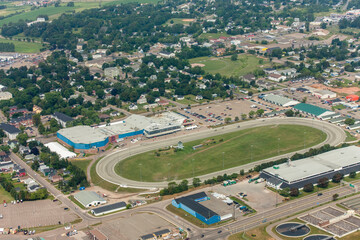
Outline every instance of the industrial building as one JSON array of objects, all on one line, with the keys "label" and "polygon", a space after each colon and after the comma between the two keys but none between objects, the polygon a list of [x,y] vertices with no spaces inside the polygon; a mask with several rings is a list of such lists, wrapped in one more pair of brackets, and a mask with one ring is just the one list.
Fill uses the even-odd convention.
[{"label": "industrial building", "polygon": [[314,105],[303,103],[301,103],[296,105],[292,108],[296,111],[300,111],[298,112],[302,113],[321,119],[329,115],[331,115],[335,114],[335,113],[331,111],[324,108],[319,107]]},{"label": "industrial building", "polygon": [[105,204],[106,202],[107,201],[93,191],[81,191],[79,192],[74,194],[74,198],[82,205],[86,208],[88,208],[92,206],[96,206],[101,204]]},{"label": "industrial building", "polygon": [[307,183],[317,184],[318,180],[325,177],[330,179],[337,173],[347,175],[351,173],[360,171],[360,148],[355,146],[348,146],[350,147],[341,148],[307,158],[285,163],[264,169],[260,172],[260,177],[266,180],[267,185],[276,189],[293,188],[303,188]]},{"label": "industrial building", "polygon": [[101,150],[105,150],[109,143],[119,142],[120,141],[129,138],[135,138],[140,136],[144,136],[150,138],[172,133],[180,131],[186,118],[176,113],[170,112],[165,113],[152,117],[147,117],[140,115],[132,115],[122,121],[101,125],[95,127],[85,126],[77,126],[59,130],[57,133],[57,137],[58,141],[68,147],[74,147],[75,152],[96,153]]},{"label": "industrial building", "polygon": [[178,208],[180,208],[184,210],[193,216],[197,218],[208,225],[216,223],[221,221],[221,216],[210,209],[200,204],[200,202],[206,201],[210,199],[206,194],[205,192],[201,192],[191,195],[172,200],[172,205]]},{"label": "industrial building", "polygon": [[91,210],[91,213],[96,216],[98,216],[115,212],[116,211],[118,211],[126,209],[126,203],[122,201],[123,202],[118,202],[116,203],[103,206],[96,208]]},{"label": "industrial building", "polygon": [[269,94],[265,96],[264,95],[263,100],[271,103],[274,104],[285,107],[292,106],[299,104],[300,102],[297,101],[286,97],[272,94]]}]

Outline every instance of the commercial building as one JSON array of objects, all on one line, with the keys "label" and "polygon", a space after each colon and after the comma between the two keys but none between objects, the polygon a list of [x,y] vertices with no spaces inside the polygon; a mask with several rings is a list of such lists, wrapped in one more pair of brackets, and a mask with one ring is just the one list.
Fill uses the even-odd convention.
[{"label": "commercial building", "polygon": [[263,100],[273,104],[285,107],[292,106],[299,104],[300,102],[297,101],[286,97],[272,94],[269,94],[265,96],[264,95]]},{"label": "commercial building", "polygon": [[9,92],[0,92],[0,101],[3,100],[9,100],[13,97],[11,93]]},{"label": "commercial building", "polygon": [[126,209],[126,203],[122,201],[123,202],[118,202],[116,203],[103,206],[96,208],[91,210],[91,213],[96,216],[100,216],[106,214],[113,213],[113,212],[122,210]]},{"label": "commercial building", "polygon": [[313,95],[321,99],[336,98],[337,94],[334,92],[327,90],[315,90],[314,92],[313,90]]},{"label": "commercial building", "polygon": [[210,209],[200,204],[200,202],[202,202],[210,199],[206,194],[205,192],[201,192],[191,195],[172,200],[172,205],[178,208],[180,208],[197,218],[208,225],[216,223],[221,221],[221,216]]},{"label": "commercial building", "polygon": [[95,127],[85,126],[77,126],[59,130],[57,134],[58,141],[68,147],[73,147],[76,153],[77,152],[95,153],[102,150],[105,150],[109,143],[117,142],[129,138],[135,138],[141,136],[145,136],[149,138],[172,133],[180,131],[186,118],[176,113],[170,112],[164,113],[151,118],[134,114],[130,116],[125,120],[104,125],[100,125]]},{"label": "commercial building", "polygon": [[1,128],[9,139],[10,140],[15,140],[17,135],[21,132],[19,129],[9,124],[3,123],[0,124],[0,130]]},{"label": "commercial building", "polygon": [[70,151],[60,144],[56,142],[51,142],[44,144],[44,145],[50,149],[50,151],[57,153],[61,159],[64,159],[76,157],[76,154]]},{"label": "commercial building", "polygon": [[267,185],[277,189],[290,188],[302,188],[309,183],[316,184],[320,178],[325,178],[331,179],[335,174],[339,173],[345,175],[347,175],[352,172],[356,172],[360,171],[360,148],[355,146],[346,147],[334,150],[311,157],[303,159],[285,163],[264,169],[260,174],[260,177],[266,180]]},{"label": "commercial building", "polygon": [[86,208],[88,208],[92,206],[96,206],[101,204],[105,204],[106,202],[106,200],[104,199],[96,193],[92,191],[81,191],[79,192],[74,194],[74,198],[81,204]]},{"label": "commercial building", "polygon": [[331,111],[314,105],[303,103],[301,103],[296,105],[292,108],[296,111],[300,111],[298,112],[302,113],[321,119],[326,116],[334,114],[335,113]]}]

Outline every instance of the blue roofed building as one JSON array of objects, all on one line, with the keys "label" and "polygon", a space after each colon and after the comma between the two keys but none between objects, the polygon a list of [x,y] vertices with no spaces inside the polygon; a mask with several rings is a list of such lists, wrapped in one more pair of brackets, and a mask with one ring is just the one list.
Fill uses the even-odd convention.
[{"label": "blue roofed building", "polygon": [[210,209],[200,204],[200,202],[206,201],[210,199],[206,194],[205,192],[201,192],[191,195],[172,200],[172,205],[178,208],[182,209],[203,222],[208,225],[216,223],[221,221],[221,216]]}]

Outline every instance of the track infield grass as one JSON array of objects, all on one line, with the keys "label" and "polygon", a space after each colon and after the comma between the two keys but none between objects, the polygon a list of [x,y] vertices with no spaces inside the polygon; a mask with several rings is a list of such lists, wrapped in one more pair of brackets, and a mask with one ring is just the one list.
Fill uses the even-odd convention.
[{"label": "track infield grass", "polygon": [[[222,170],[224,161],[224,169],[235,167],[275,156],[295,151],[305,148],[313,146],[323,142],[326,138],[326,134],[319,130],[310,127],[298,125],[273,125],[269,126],[252,128],[217,136],[185,143],[183,150],[175,152],[174,149],[160,149],[136,155],[122,161],[115,166],[116,173],[126,178],[139,181],[146,181],[150,182],[178,180],[206,174]],[[196,150],[191,148],[200,144],[204,145]]]},{"label": "track infield grass", "polygon": [[241,54],[243,55],[238,55],[238,60],[235,61],[231,61],[230,57],[224,57],[220,58],[214,57],[204,57],[194,58],[189,60],[191,64],[204,64],[205,66],[201,68],[206,72],[213,74],[219,73],[225,76],[241,76],[250,73],[259,68],[267,64],[269,62],[263,58],[263,63],[260,64],[260,58],[250,55]]}]

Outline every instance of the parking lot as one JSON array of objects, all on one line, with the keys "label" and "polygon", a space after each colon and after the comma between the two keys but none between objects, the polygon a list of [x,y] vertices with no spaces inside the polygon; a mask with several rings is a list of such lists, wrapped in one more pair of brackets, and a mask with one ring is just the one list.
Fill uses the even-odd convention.
[{"label": "parking lot", "polygon": [[186,109],[179,111],[186,116],[190,117],[190,119],[194,120],[194,124],[197,124],[205,126],[210,126],[222,123],[224,122],[225,118],[231,118],[233,121],[237,116],[240,120],[242,114],[246,114],[247,118],[250,111],[256,111],[261,108],[265,110],[270,111],[270,109],[267,109],[266,106],[249,100],[248,98],[244,100],[234,100],[216,103],[209,104],[193,107],[190,109]]},{"label": "parking lot", "polygon": [[77,216],[68,210],[64,210],[65,205],[63,205],[59,202],[53,202],[50,200],[39,200],[37,201],[29,201],[21,203],[15,204],[7,204],[7,208],[0,204],[0,213],[3,217],[0,221],[0,226],[6,228],[16,228],[19,226],[22,228],[26,228],[44,226],[55,225],[59,223],[59,220],[62,224],[71,222],[78,218]]},{"label": "parking lot", "polygon": [[247,204],[257,211],[262,212],[271,209],[275,206],[276,202],[281,203],[283,199],[280,195],[276,196],[277,194],[267,189],[264,182],[256,184],[254,183],[248,183],[247,181],[243,181],[236,184],[230,185],[225,187],[221,185],[214,186],[213,191],[223,194],[227,196],[235,196],[240,198],[239,192],[247,195],[245,198],[249,201],[243,200]]},{"label": "parking lot", "polygon": [[101,232],[105,233],[109,239],[117,239],[130,240],[139,239],[141,236],[152,233],[159,230],[168,229],[171,231],[174,227],[172,224],[166,221],[162,218],[155,214],[145,213],[134,213],[131,217],[127,218],[120,218],[107,222],[105,222],[98,227]]}]

